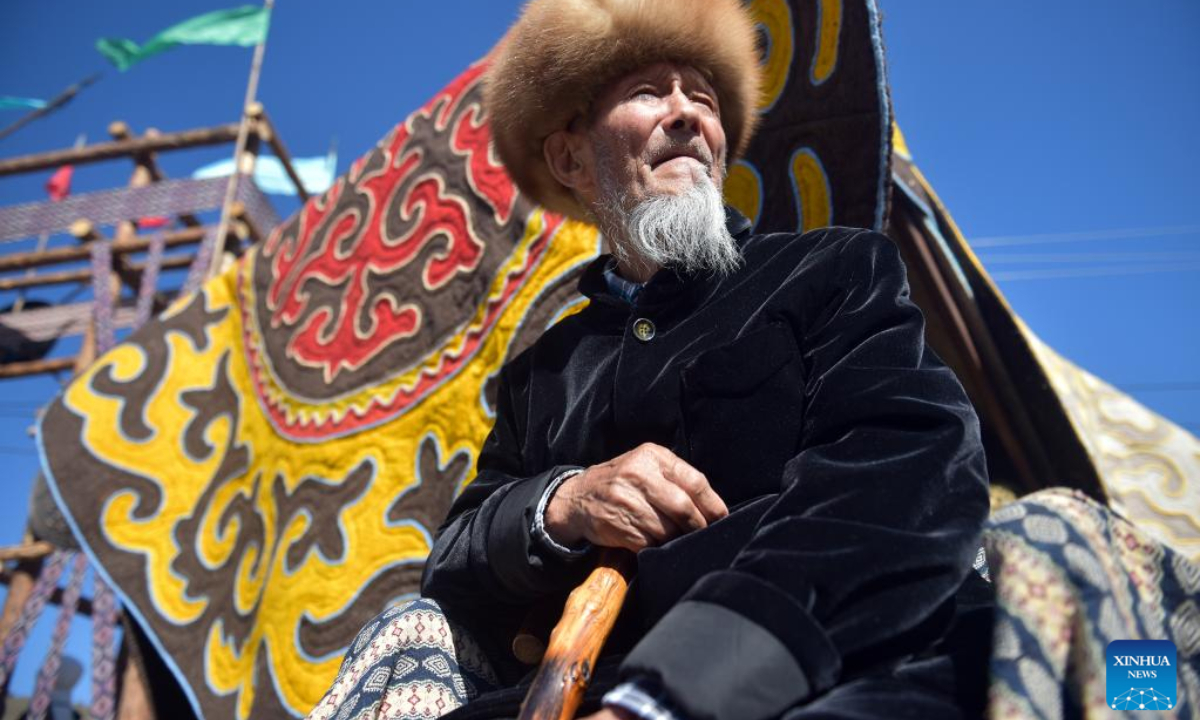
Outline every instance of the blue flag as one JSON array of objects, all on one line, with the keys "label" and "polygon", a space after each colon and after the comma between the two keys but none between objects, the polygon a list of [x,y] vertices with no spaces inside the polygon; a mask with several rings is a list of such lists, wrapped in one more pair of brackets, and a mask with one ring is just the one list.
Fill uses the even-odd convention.
[{"label": "blue flag", "polygon": [[[293,159],[292,164],[308,193],[313,194],[322,193],[332,185],[335,178],[337,161],[335,152],[331,152],[328,156]],[[255,165],[254,180],[261,190],[267,193],[285,195],[297,195],[297,190],[278,158],[272,156],[259,157]],[[235,169],[235,163],[231,157],[199,168],[192,173],[193,179],[200,179],[232,175]]]},{"label": "blue flag", "polygon": [[38,99],[9,96],[0,96],[0,110],[25,109],[40,109],[46,106],[46,101]]}]

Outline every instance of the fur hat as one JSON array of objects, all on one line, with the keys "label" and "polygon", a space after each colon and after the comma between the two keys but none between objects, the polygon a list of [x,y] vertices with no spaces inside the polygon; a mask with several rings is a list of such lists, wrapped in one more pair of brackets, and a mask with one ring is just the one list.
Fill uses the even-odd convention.
[{"label": "fur hat", "polygon": [[544,139],[586,110],[605,85],[638,68],[666,60],[692,66],[707,74],[717,94],[731,162],[745,151],[757,123],[761,78],[754,22],[740,0],[531,0],[499,49],[485,79],[485,97],[497,153],[521,191],[553,211],[584,220],[589,215],[567,188],[554,179],[543,156]]}]

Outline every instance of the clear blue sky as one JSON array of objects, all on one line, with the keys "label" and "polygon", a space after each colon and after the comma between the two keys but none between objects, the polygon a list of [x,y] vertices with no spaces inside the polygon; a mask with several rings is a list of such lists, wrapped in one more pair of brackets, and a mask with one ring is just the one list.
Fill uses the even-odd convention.
[{"label": "clear blue sky", "polygon": [[[1200,307],[1200,153],[1194,140],[1200,107],[1200,5],[1193,0],[1156,0],[1152,3],[1014,0],[1004,3],[881,0],[896,114],[916,159],[969,239],[989,239],[979,252],[1009,300],[1030,326],[1063,355],[1131,393],[1154,410],[1200,432],[1200,337],[1195,316]],[[278,0],[259,94],[294,156],[322,155],[336,135],[342,171],[400,120],[491,46],[517,14],[516,0],[344,0],[336,4]],[[235,121],[252,52],[241,48],[180,48],[118,74],[92,49],[96,37],[116,36],[142,40],[183,18],[228,5],[212,0],[137,1],[7,0],[0,25],[0,94],[48,98],[93,71],[104,70],[104,78],[63,110],[0,142],[0,157],[68,147],[80,133],[101,141],[111,120],[170,131]],[[29,435],[33,407],[51,397],[58,387],[50,378],[5,382],[0,407],[0,461],[6,469],[0,491],[0,545],[19,542],[36,460]],[[78,169],[75,192],[117,186],[127,181],[130,166],[119,162]],[[21,659],[13,690],[27,694],[48,641],[50,611]],[[40,200],[48,173],[0,180],[0,204]],[[165,172],[177,178],[221,155],[212,149],[163,157]],[[77,622],[69,652],[87,661],[86,623]],[[276,203],[284,216],[297,207],[291,198]],[[20,116],[6,111],[0,125]]]}]

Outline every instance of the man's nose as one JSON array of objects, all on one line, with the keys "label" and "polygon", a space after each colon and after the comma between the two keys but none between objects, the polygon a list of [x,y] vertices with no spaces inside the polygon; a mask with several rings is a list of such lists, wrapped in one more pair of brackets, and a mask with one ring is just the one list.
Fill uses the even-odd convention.
[{"label": "man's nose", "polygon": [[664,126],[671,131],[698,134],[700,130],[700,108],[677,87],[667,98],[668,113],[664,120]]}]

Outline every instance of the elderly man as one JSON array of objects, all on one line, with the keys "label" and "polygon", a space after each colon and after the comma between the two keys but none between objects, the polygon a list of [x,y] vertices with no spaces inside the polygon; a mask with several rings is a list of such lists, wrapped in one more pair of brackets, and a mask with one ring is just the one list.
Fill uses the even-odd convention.
[{"label": "elderly man", "polygon": [[986,471],[976,418],[956,378],[924,344],[922,315],[910,300],[898,251],[885,236],[836,227],[803,234],[753,235],[748,220],[723,206],[721,192],[727,162],[746,147],[755,123],[759,80],[753,23],[738,0],[532,0],[488,74],[487,99],[498,153],[522,191],[551,209],[598,223],[614,254],[597,259],[580,282],[590,305],[554,327],[501,371],[495,426],[479,457],[476,477],[455,503],[429,557],[421,601],[387,612],[352,645],[337,683],[313,715],[434,716],[480,694],[487,696],[459,712],[509,714],[529,671],[507,650],[523,622],[554,611],[589,567],[596,547],[621,547],[638,553],[636,581],[592,683],[604,697],[597,718],[963,717],[980,698],[979,661],[986,653],[986,635],[963,619],[975,577],[970,568],[988,506]]}]

